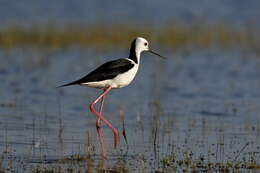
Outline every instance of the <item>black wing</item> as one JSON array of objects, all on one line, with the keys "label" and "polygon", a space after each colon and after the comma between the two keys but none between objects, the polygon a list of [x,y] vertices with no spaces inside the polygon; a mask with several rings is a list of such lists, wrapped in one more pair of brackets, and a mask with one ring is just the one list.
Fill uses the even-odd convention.
[{"label": "black wing", "polygon": [[98,67],[98,68],[91,72],[87,75],[80,79],[64,85],[58,86],[60,87],[64,87],[66,86],[78,84],[90,82],[94,82],[106,80],[115,78],[118,75],[125,72],[129,71],[134,65],[132,62],[126,59],[117,59],[119,60],[110,61]]}]

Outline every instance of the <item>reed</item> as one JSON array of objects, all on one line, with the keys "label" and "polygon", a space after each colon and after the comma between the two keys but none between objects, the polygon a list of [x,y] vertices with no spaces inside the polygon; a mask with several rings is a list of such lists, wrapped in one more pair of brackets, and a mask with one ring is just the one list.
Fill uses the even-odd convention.
[{"label": "reed", "polygon": [[160,46],[172,49],[201,48],[207,48],[215,46],[219,48],[228,49],[236,47],[242,47],[251,48],[259,53],[260,43],[260,38],[257,34],[257,28],[253,26],[245,26],[244,29],[238,29],[228,25],[220,25],[210,26],[206,24],[196,24],[187,26],[178,24],[170,24],[161,28],[157,28],[149,26],[136,28],[135,26],[122,24],[118,24],[113,26],[97,25],[88,27],[70,26],[66,26],[62,29],[58,27],[49,26],[26,29],[19,27],[15,27],[13,26],[8,29],[0,31],[0,48],[8,49],[20,47],[34,47],[56,49],[64,49],[72,47],[105,49],[109,47],[108,45],[120,48],[125,48],[134,37],[138,36],[142,36],[147,38]]}]

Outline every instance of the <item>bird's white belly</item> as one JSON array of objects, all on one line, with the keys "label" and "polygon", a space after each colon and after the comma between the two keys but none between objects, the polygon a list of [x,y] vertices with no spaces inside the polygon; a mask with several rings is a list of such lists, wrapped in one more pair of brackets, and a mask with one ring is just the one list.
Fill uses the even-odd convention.
[{"label": "bird's white belly", "polygon": [[121,88],[125,86],[129,85],[134,78],[136,74],[138,69],[138,65],[135,65],[133,68],[126,72],[118,75],[114,78],[112,79],[106,80],[95,82],[90,82],[82,84],[81,85],[90,87],[99,88],[105,88],[109,86],[111,86],[113,88]]},{"label": "bird's white belly", "polygon": [[111,81],[113,81],[113,82],[116,86],[116,88],[121,88],[125,86],[129,85],[134,78],[137,72],[138,68],[138,67],[136,64],[132,69],[124,73],[119,75]]}]

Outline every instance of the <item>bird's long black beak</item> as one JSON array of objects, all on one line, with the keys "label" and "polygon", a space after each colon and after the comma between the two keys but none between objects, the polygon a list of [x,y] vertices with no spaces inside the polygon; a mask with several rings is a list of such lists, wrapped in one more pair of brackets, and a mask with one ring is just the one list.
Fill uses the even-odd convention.
[{"label": "bird's long black beak", "polygon": [[167,58],[151,50],[148,50],[148,52],[149,52],[160,57],[164,59],[165,59]]}]

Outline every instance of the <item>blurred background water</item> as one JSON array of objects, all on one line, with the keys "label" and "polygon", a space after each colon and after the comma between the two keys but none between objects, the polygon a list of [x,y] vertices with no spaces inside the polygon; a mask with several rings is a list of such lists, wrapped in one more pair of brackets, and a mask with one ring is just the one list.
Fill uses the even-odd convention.
[{"label": "blurred background water", "polygon": [[[191,45],[192,49],[188,48],[179,49],[172,46],[165,47],[150,39],[173,23],[177,25],[187,25],[198,22],[207,26],[229,25],[239,30],[251,25],[256,31],[259,26],[260,9],[260,2],[256,0],[246,1],[239,0],[217,1],[192,0],[180,1],[150,1],[146,0],[138,1],[89,1],[77,0],[53,1],[49,0],[43,1],[28,0],[22,1],[0,1],[0,11],[1,31],[11,28],[43,28],[55,26],[59,30],[75,26],[80,27],[96,26],[107,26],[124,24],[138,28],[151,26],[158,29],[147,38],[159,53],[169,58],[162,60],[145,53],[142,56],[140,69],[133,83],[128,87],[118,90],[113,90],[106,99],[104,116],[122,132],[122,115],[124,115],[129,145],[128,151],[121,135],[120,147],[116,150],[112,149],[113,139],[108,128],[102,126],[108,155],[120,157],[126,153],[126,158],[130,162],[142,155],[153,163],[148,169],[157,169],[159,164],[154,162],[157,153],[161,159],[165,156],[174,153],[177,159],[183,159],[183,152],[192,151],[196,159],[203,155],[216,162],[234,161],[234,157],[240,161],[253,159],[259,163],[260,107],[259,52],[247,45],[244,47],[240,44],[223,48],[217,44],[201,48]],[[25,46],[21,43],[5,50],[0,44],[0,149],[4,161],[1,167],[8,167],[8,159],[18,158],[25,162],[42,162],[54,159],[58,159],[75,154],[85,154],[90,142],[95,146],[95,153],[99,156],[98,143],[95,126],[95,117],[88,110],[88,105],[101,91],[94,89],[77,86],[60,89],[54,88],[59,85],[79,78],[92,70],[103,62],[117,58],[127,57],[130,43],[133,38],[117,33],[123,40],[126,36],[127,45],[107,45],[107,49],[98,49],[98,46],[82,48],[76,45],[55,50],[44,47]],[[145,35],[145,31],[137,31],[135,35]],[[169,41],[176,36],[169,34]],[[154,151],[154,141],[156,141],[156,151]],[[99,31],[107,32],[105,27]],[[88,40],[88,44],[92,45],[92,40]],[[20,169],[17,165],[14,170]]]},{"label": "blurred background water", "polygon": [[6,0],[2,0],[0,6],[0,14],[1,28],[5,28],[10,24],[15,24],[24,26],[43,25],[51,23],[62,25],[70,23],[76,23],[82,25],[87,25],[99,23],[103,23],[107,24],[120,22],[133,23],[140,25],[153,24],[158,26],[173,22],[189,23],[195,20],[202,20],[211,23],[231,23],[238,26],[242,24],[251,23],[255,23],[259,24],[258,18],[260,17],[259,6],[260,5],[258,0],[252,0],[248,1],[238,0],[206,1],[205,0],[193,1],[192,0],[178,1],[167,0],[162,2],[154,0],[144,0],[140,1],[136,0],[130,1],[123,1],[117,0],[112,2],[108,1],[90,1],[80,0],[72,1],[68,0],[60,1],[54,1],[50,0],[42,1],[28,0],[22,1],[14,0],[10,1]]}]

